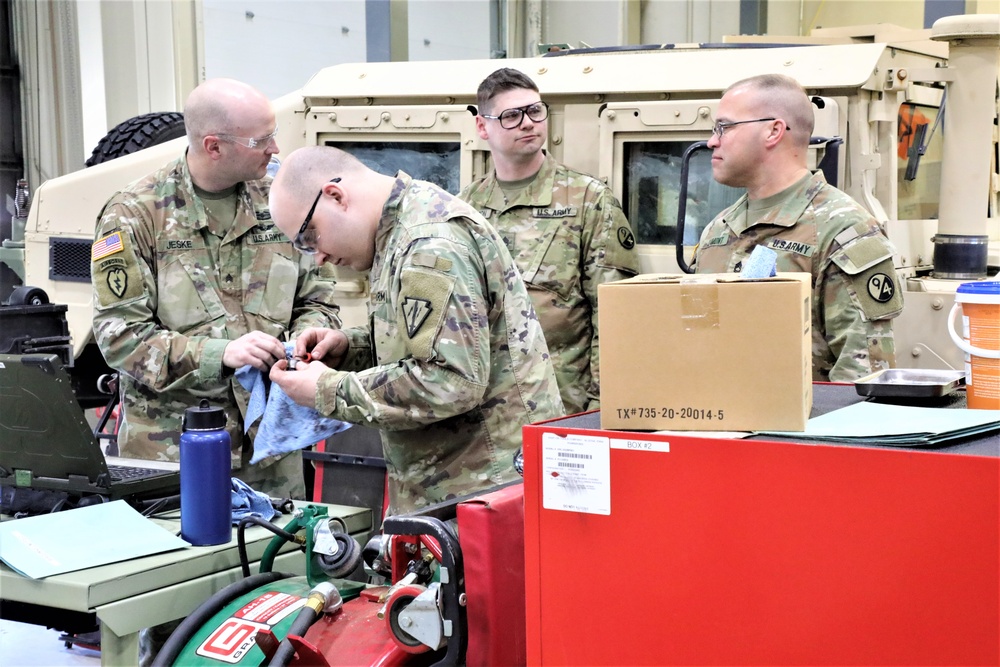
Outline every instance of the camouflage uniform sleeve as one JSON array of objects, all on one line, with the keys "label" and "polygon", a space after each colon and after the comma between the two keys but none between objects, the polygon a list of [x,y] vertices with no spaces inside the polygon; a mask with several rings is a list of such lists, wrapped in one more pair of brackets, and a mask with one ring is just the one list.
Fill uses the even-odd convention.
[{"label": "camouflage uniform sleeve", "polygon": [[346,328],[342,331],[348,337],[348,351],[339,370],[354,371],[359,371],[371,368],[374,364],[374,351],[371,345],[371,332],[368,326]]},{"label": "camouflage uniform sleeve", "polygon": [[160,392],[181,389],[215,388],[223,378],[222,354],[229,340],[215,340],[204,336],[190,337],[161,327],[155,313],[159,300],[155,275],[156,249],[153,227],[144,218],[144,211],[138,206],[131,205],[119,194],[107,203],[98,222],[91,268],[95,299],[94,330],[96,341],[109,366]]},{"label": "camouflage uniform sleeve", "polygon": [[316,394],[316,409],[322,414],[353,423],[369,424],[387,430],[413,429],[470,411],[482,402],[490,376],[490,346],[487,295],[483,260],[474,247],[443,238],[423,238],[411,246],[395,271],[394,281],[399,287],[389,306],[391,314],[382,323],[376,321],[374,335],[378,346],[398,350],[398,360],[357,372],[330,370],[321,375]]},{"label": "camouflage uniform sleeve", "polygon": [[309,327],[340,328],[342,323],[339,317],[339,306],[333,301],[336,282],[333,265],[324,264],[317,267],[313,257],[300,254],[299,263],[299,278],[295,302],[293,308],[290,332],[292,336]]},{"label": "camouflage uniform sleeve", "polygon": [[591,410],[600,408],[600,366],[599,343],[598,288],[600,284],[626,279],[639,273],[639,258],[632,229],[619,204],[610,189],[602,187],[592,206],[586,208],[584,226],[587,245],[583,250],[586,255],[581,258],[582,268],[582,289],[589,304],[592,332],[590,355],[591,381],[587,391],[588,400],[584,410]]},{"label": "camouflage uniform sleeve", "polygon": [[838,235],[830,263],[825,271],[821,312],[825,326],[825,336],[833,356],[829,374],[829,381],[851,382],[875,371],[895,366],[894,345],[891,320],[901,312],[903,303],[892,260],[892,247],[883,235],[860,222]]}]

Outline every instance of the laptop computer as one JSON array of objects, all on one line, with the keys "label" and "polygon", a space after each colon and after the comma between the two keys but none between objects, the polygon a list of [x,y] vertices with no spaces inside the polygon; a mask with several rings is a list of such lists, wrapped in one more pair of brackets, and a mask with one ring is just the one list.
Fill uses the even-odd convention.
[{"label": "laptop computer", "polygon": [[103,495],[109,500],[166,497],[178,493],[180,476],[178,464],[115,458],[106,460],[99,443],[74,395],[69,376],[57,356],[40,354],[14,355],[0,354],[0,484],[11,487],[65,492],[74,495]]}]

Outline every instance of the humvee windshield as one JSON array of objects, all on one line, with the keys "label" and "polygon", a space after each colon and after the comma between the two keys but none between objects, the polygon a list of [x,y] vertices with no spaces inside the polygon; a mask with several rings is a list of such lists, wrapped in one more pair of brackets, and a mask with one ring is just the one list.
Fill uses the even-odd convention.
[{"label": "humvee windshield", "polygon": [[368,167],[384,175],[394,176],[399,169],[414,178],[434,183],[451,193],[456,194],[460,189],[460,144],[456,142],[379,142],[375,141],[355,142],[327,141],[326,145],[334,146],[352,154]]},{"label": "humvee windshield", "polygon": [[[623,208],[640,244],[673,245],[677,234],[678,197],[681,183],[681,165],[683,154],[692,142],[671,142],[638,141],[624,143],[625,170],[623,188]],[[703,230],[718,213],[733,203],[743,194],[744,190],[719,184],[712,177],[710,149],[704,149],[693,154],[689,166],[687,200],[684,229],[684,245],[691,246],[697,244]]]}]

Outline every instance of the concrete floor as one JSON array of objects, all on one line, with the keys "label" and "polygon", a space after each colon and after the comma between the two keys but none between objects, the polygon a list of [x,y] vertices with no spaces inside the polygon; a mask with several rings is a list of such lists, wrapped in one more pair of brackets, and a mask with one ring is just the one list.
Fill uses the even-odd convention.
[{"label": "concrete floor", "polygon": [[96,667],[100,665],[100,653],[77,646],[66,648],[63,641],[59,639],[61,633],[41,626],[18,623],[0,619],[0,664],[4,667],[61,667],[65,666]]}]

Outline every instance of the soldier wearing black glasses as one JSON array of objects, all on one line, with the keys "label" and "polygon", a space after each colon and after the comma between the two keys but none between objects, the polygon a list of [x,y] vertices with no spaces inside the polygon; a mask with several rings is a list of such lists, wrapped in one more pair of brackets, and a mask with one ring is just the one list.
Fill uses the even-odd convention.
[{"label": "soldier wearing black glasses", "polygon": [[468,185],[459,196],[479,210],[502,236],[521,272],[548,343],[564,404],[568,414],[599,408],[599,344],[597,285],[630,277],[640,270],[633,232],[611,190],[599,180],[561,165],[543,151],[547,140],[548,107],[531,78],[516,70],[502,67],[481,82],[477,94],[477,131],[490,145],[493,170],[486,178]]},{"label": "soldier wearing black glasses", "polygon": [[398,514],[517,479],[513,458],[521,444],[522,425],[563,415],[558,388],[543,334],[510,253],[497,234],[469,205],[431,183],[412,178],[401,170],[391,177],[372,170],[348,153],[329,146],[310,146],[293,151],[276,177],[269,197],[275,222],[299,251],[318,262],[369,273],[368,321],[345,329],[311,328],[296,338],[295,355],[304,360],[294,366],[279,360],[269,376],[293,400],[333,418],[380,430],[388,475],[389,514]]}]

